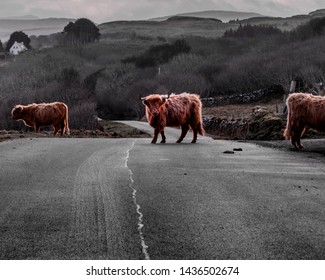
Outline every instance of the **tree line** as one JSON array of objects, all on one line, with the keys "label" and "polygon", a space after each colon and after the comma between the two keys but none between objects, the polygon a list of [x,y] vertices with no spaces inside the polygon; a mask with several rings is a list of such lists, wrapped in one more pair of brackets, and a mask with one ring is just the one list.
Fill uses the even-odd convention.
[{"label": "tree line", "polygon": [[[60,46],[78,46],[83,45],[94,42],[99,40],[100,34],[98,27],[90,20],[86,18],[81,18],[73,22],[69,22],[64,28],[60,35]],[[9,39],[6,44],[5,51],[8,52],[12,46],[15,42],[15,41],[19,43],[23,43],[27,49],[31,49],[31,40],[27,34],[21,31],[16,31],[11,34]],[[2,48],[2,44],[0,40],[0,52]]]}]

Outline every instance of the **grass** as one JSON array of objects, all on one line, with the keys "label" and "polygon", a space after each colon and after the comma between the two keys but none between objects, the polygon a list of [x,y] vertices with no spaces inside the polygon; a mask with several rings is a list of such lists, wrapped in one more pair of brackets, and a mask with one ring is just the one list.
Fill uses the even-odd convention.
[{"label": "grass", "polygon": [[[79,130],[71,129],[71,135],[65,135],[62,137],[77,138],[150,138],[151,135],[143,131],[129,126],[122,123],[111,121],[105,121],[103,120],[99,122],[100,126],[100,129],[94,130]],[[0,142],[22,138],[30,138],[59,137],[57,136],[53,136],[52,128],[41,128],[41,133],[34,133],[32,129],[28,128],[24,131],[0,130]]]}]

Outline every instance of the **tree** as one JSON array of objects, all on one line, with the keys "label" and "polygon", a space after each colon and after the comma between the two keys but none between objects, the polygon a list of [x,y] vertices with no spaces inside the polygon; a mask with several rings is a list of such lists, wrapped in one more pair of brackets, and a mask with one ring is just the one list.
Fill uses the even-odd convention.
[{"label": "tree", "polygon": [[6,45],[6,51],[9,51],[12,46],[15,42],[15,41],[19,43],[24,43],[25,47],[29,49],[31,48],[30,44],[31,40],[30,39],[24,32],[20,31],[14,31],[10,36],[9,40]]},{"label": "tree", "polygon": [[230,30],[225,31],[224,36],[225,37],[249,38],[252,38],[260,36],[264,36],[277,35],[282,33],[281,30],[275,27],[268,25],[249,25],[251,24],[244,25],[240,24],[237,30],[230,29]]},{"label": "tree", "polygon": [[0,52],[4,51],[3,50],[3,47],[1,39],[0,41]]},{"label": "tree", "polygon": [[291,32],[291,36],[292,35],[294,39],[305,40],[309,39],[313,37],[322,36],[325,34],[325,17],[320,17],[322,18],[315,18],[306,23],[299,26]]},{"label": "tree", "polygon": [[99,40],[100,35],[99,30],[95,24],[90,20],[85,18],[80,18],[73,23],[73,22],[68,22],[70,23],[66,26],[65,26],[63,31],[67,36],[67,43],[71,45],[81,45],[93,42],[97,40]]}]

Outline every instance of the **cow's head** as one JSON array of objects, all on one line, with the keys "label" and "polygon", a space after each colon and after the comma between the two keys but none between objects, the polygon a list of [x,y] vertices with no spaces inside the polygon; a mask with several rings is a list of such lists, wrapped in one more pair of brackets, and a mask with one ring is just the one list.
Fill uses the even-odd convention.
[{"label": "cow's head", "polygon": [[169,94],[168,96],[162,96],[158,94],[151,94],[151,95],[144,97],[141,98],[142,101],[145,106],[147,107],[150,114],[155,117],[155,116],[159,115],[160,110],[161,106],[163,106],[168,98],[169,98]]},{"label": "cow's head", "polygon": [[15,120],[19,119],[21,117],[21,113],[23,109],[23,106],[21,105],[17,105],[12,109],[11,114],[12,118]]}]

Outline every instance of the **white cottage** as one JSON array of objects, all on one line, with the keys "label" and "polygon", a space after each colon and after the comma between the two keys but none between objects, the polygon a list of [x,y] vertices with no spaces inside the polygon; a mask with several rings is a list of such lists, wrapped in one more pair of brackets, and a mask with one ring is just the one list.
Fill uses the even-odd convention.
[{"label": "white cottage", "polygon": [[17,55],[21,52],[23,52],[27,50],[27,49],[24,44],[23,42],[19,43],[15,41],[13,45],[11,46],[10,50],[9,50],[11,54],[16,55]]}]

